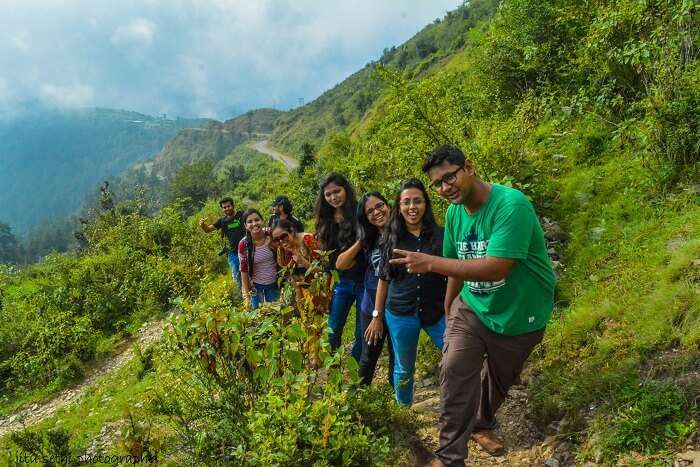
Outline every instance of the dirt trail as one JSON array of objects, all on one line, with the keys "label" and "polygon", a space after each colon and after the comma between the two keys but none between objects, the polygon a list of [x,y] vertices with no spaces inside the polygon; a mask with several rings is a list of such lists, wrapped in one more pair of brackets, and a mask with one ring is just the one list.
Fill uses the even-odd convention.
[{"label": "dirt trail", "polygon": [[[545,443],[545,437],[527,417],[527,394],[525,386],[514,386],[509,392],[509,396],[497,413],[499,425],[496,431],[505,442],[507,453],[501,457],[493,457],[482,451],[478,445],[470,440],[467,465],[474,466],[542,466],[549,460],[550,464],[559,466],[570,465],[573,460],[570,453],[562,451],[561,447],[550,438]],[[414,450],[419,465],[428,461],[439,444],[438,431],[438,423],[440,399],[439,386],[433,384],[416,389],[412,410],[415,412],[418,428],[416,435],[420,446]],[[562,460],[555,464],[552,458],[558,458]]]},{"label": "dirt trail", "polygon": [[115,355],[101,362],[89,371],[85,378],[77,385],[67,388],[48,399],[23,408],[8,416],[0,418],[0,437],[38,423],[52,416],[61,408],[80,401],[83,395],[91,389],[102,376],[116,371],[132,359],[134,355],[134,346],[138,345],[143,348],[158,340],[163,332],[165,321],[160,320],[145,324],[138,332],[138,336],[127,340],[120,344]]},{"label": "dirt trail", "polygon": [[296,169],[299,165],[298,161],[290,156],[283,154],[268,146],[268,139],[255,142],[252,146],[256,151],[266,154],[279,161],[283,163],[289,171]]}]

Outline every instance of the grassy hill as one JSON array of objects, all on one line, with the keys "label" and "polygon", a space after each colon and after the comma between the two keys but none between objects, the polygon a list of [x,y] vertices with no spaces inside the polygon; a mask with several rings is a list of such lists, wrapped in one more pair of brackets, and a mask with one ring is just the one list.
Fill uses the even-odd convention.
[{"label": "grassy hill", "polygon": [[469,41],[468,34],[469,30],[491,17],[494,13],[499,0],[476,0],[468,2],[429,25],[403,44],[386,49],[377,61],[369,61],[367,65],[311,102],[289,112],[277,121],[272,137],[272,142],[291,153],[298,154],[304,141],[317,146],[329,133],[340,131],[351,133],[357,124],[385,90],[385,85],[375,76],[374,67],[377,63],[400,70],[409,76],[420,76],[439,66],[444,59],[464,47]]}]

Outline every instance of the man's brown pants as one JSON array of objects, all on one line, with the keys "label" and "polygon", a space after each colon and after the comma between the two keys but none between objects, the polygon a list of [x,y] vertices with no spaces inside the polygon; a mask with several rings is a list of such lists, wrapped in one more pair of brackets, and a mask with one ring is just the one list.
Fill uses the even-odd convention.
[{"label": "man's brown pants", "polygon": [[459,295],[453,302],[447,321],[441,365],[441,414],[439,419],[440,437],[440,446],[436,453],[438,457],[447,467],[464,466],[467,453],[467,442],[471,432],[495,428],[495,413],[503,402],[509,389],[517,380],[525,361],[535,346],[542,340],[544,330],[516,336],[506,336],[497,334],[486,328]]}]

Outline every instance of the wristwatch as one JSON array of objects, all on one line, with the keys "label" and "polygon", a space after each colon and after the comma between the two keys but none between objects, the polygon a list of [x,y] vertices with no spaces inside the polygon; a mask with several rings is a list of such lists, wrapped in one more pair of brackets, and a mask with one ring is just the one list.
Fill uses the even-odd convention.
[{"label": "wristwatch", "polygon": [[380,316],[380,312],[376,309],[375,308],[372,312],[372,317],[375,318],[379,317]]}]

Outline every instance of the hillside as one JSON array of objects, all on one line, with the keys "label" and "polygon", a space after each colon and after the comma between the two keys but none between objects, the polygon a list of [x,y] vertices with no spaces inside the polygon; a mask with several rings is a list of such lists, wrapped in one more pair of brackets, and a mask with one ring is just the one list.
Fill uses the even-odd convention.
[{"label": "hillside", "polygon": [[139,113],[108,109],[85,109],[74,111],[46,111],[23,113],[12,119],[0,119],[0,185],[4,194],[0,197],[0,221],[10,224],[16,233],[24,233],[31,227],[45,220],[69,215],[79,207],[83,199],[106,177],[120,173],[133,164],[158,154],[165,144],[182,128],[203,126],[206,120],[170,119],[151,117]]},{"label": "hillside", "polygon": [[[114,178],[114,189],[119,200],[132,199],[138,186],[146,189],[153,208],[158,208],[166,202],[170,184],[180,170],[190,165],[205,161],[215,165],[231,154],[236,148],[261,134],[269,134],[277,119],[286,112],[270,109],[257,109],[224,122],[210,121],[205,127],[181,129],[154,158],[135,164],[118,177]],[[97,199],[94,195],[87,205],[95,206]]]},{"label": "hillside", "polygon": [[380,64],[399,70],[410,76],[420,76],[441,65],[444,59],[462,48],[469,42],[468,31],[493,15],[500,0],[473,0],[448,13],[423,29],[403,44],[385,49],[381,57],[375,61],[369,61],[367,65],[311,102],[292,110],[277,121],[272,137],[272,143],[294,153],[299,153],[302,144],[306,141],[317,146],[326,135],[335,131],[352,132],[356,125],[384,91],[386,86],[375,76],[374,65]]},{"label": "hillside", "polygon": [[[213,164],[223,159],[237,147],[256,135],[269,133],[278,117],[285,113],[271,109],[259,109],[224,122],[205,120],[193,122],[192,128],[173,129],[170,139],[164,138],[160,148],[154,149],[155,153],[131,162],[127,168],[114,172],[107,172],[93,182],[94,173],[80,179],[82,184],[92,183],[75,208],[64,214],[67,209],[56,213],[51,212],[43,222],[31,228],[21,237],[16,255],[18,262],[23,263],[36,261],[52,251],[62,252],[78,247],[73,234],[81,228],[76,218],[88,219],[100,208],[100,192],[97,187],[104,179],[110,183],[110,190],[116,202],[125,202],[142,196],[149,212],[154,212],[167,202],[171,183],[180,169],[205,160]],[[166,119],[165,124],[175,123]],[[177,120],[181,125],[186,120]],[[80,178],[78,174],[73,174],[75,178]]]},{"label": "hillside", "polygon": [[[242,143],[216,162],[221,126],[184,135],[171,159],[191,163],[190,150],[205,159],[173,170],[179,194],[152,218],[133,208],[102,213],[87,229],[89,244],[80,255],[58,255],[25,271],[0,270],[1,307],[0,386],[10,395],[0,410],[7,415],[80,378],[86,365],[109,351],[121,335],[135,332],[143,321],[173,310],[167,337],[100,384],[91,396],[18,435],[0,440],[0,446],[105,453],[158,452],[173,464],[296,465],[418,465],[435,445],[437,352],[420,345],[417,384],[421,398],[410,411],[394,405],[389,386],[379,381],[366,389],[357,387],[356,362],[344,355],[329,355],[321,345],[326,315],[323,275],[310,276],[309,296],[249,313],[232,294],[224,260],[216,256],[216,238],[198,233],[197,218],[217,216],[216,197],[223,193],[265,211],[273,195],[288,194],[299,216],[310,218],[320,178],[332,169],[346,174],[359,193],[378,189],[391,200],[402,178],[418,176],[425,151],[448,142],[462,147],[485,180],[519,188],[535,203],[558,277],[555,309],[544,338],[499,416],[499,431],[509,442],[507,456],[496,461],[479,454],[471,459],[479,465],[692,465],[700,448],[700,99],[700,7],[694,2],[617,0],[596,3],[549,0],[504,0],[492,17],[494,3],[470,1],[412,39],[431,31],[445,40],[407,67],[378,63],[364,69],[305,107],[271,118],[275,145],[294,154],[304,141],[315,145],[315,155],[287,177],[279,164]],[[211,176],[226,182],[222,191],[208,193],[200,189]],[[447,203],[434,197],[435,215],[443,220]],[[359,94],[372,88],[372,98],[358,108]],[[469,29],[458,18],[478,18]],[[335,107],[344,120],[333,118]]]}]

